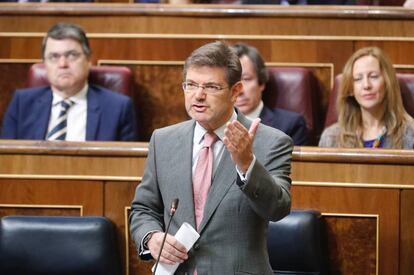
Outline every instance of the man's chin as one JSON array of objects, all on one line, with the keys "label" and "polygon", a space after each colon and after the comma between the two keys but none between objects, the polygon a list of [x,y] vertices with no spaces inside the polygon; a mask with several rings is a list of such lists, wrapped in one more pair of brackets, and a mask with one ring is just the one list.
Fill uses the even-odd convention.
[{"label": "man's chin", "polygon": [[61,90],[64,90],[69,89],[74,86],[74,82],[72,81],[60,81],[54,84],[55,87]]},{"label": "man's chin", "polygon": [[190,115],[190,117],[199,122],[204,122],[209,121],[210,117],[205,113],[196,112],[192,112]]},{"label": "man's chin", "polygon": [[247,113],[245,112],[249,110],[247,109],[246,106],[243,105],[239,106],[236,105],[234,106],[244,114]]},{"label": "man's chin", "polygon": [[77,89],[75,89],[73,84],[68,84],[64,83],[66,84],[53,85],[55,86],[51,85],[58,91],[70,96],[80,91],[74,91]]}]

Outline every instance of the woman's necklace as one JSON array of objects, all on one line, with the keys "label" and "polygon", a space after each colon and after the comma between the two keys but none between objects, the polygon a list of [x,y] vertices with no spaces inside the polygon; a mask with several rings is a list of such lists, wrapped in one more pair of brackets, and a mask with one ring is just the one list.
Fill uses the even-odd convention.
[{"label": "woman's necklace", "polygon": [[381,130],[377,137],[373,143],[372,148],[378,148],[380,146],[383,139],[384,138],[387,131],[387,129],[384,125],[381,129]]}]

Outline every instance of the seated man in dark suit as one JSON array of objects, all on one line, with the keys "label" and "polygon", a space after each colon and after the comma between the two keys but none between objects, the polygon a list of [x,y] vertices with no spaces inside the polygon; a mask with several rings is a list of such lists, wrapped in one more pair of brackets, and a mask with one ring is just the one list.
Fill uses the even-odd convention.
[{"label": "seated man in dark suit", "polygon": [[240,60],[242,67],[242,79],[243,87],[242,91],[237,98],[235,105],[243,114],[252,119],[260,117],[263,124],[276,128],[284,132],[292,138],[295,145],[306,145],[308,141],[307,129],[305,119],[300,114],[278,108],[271,109],[263,105],[262,94],[266,84],[268,77],[267,71],[263,60],[257,49],[242,43],[238,43],[233,46]]},{"label": "seated man in dark suit", "polygon": [[91,51],[88,40],[84,32],[79,26],[65,23],[58,23],[49,30],[42,43],[42,55],[45,65],[50,86],[17,90],[10,103],[4,117],[1,137],[7,139],[35,139],[82,141],[88,140],[111,141],[133,141],[137,139],[136,120],[132,102],[130,98],[102,87],[91,85],[87,82],[89,72]]}]

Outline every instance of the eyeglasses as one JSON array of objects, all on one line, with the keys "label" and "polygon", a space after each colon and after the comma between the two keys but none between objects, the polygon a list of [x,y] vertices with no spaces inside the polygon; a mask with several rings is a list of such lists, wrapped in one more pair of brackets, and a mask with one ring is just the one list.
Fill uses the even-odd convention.
[{"label": "eyeglasses", "polygon": [[83,53],[73,50],[71,50],[63,53],[51,53],[46,56],[45,59],[51,63],[56,63],[60,60],[63,55],[68,62],[74,62],[79,59],[82,54]]},{"label": "eyeglasses", "polygon": [[220,91],[229,88],[227,87],[223,87],[218,84],[213,84],[215,83],[203,85],[192,82],[183,82],[182,85],[184,92],[189,93],[194,92],[200,88],[206,93],[210,93],[211,94],[220,92]]}]

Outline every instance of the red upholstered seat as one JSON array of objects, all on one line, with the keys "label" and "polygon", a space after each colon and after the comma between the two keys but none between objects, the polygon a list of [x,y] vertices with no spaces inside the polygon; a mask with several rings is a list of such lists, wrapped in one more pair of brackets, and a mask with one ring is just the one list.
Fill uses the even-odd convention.
[{"label": "red upholstered seat", "polygon": [[[414,118],[414,74],[404,73],[398,73],[397,76],[401,89],[401,94],[404,106],[407,112]],[[335,77],[334,87],[331,92],[329,100],[325,122],[325,128],[331,125],[337,121],[338,116],[336,108],[336,101],[340,83],[342,75],[340,74]]]},{"label": "red upholstered seat", "polygon": [[321,95],[322,97],[321,87],[318,81],[309,69],[297,67],[268,67],[269,79],[263,94],[263,100],[265,105],[272,108],[280,108],[299,113],[304,116],[309,132],[309,145],[316,145],[319,139],[323,126],[324,113],[321,104]]},{"label": "red upholstered seat", "polygon": [[[127,67],[119,66],[91,66],[89,77],[89,82],[129,96],[132,97],[133,95],[133,89],[132,74],[131,70]],[[45,66],[42,62],[37,64],[33,64],[29,70],[27,84],[28,87],[33,87],[49,85],[49,81],[47,79]]]}]

